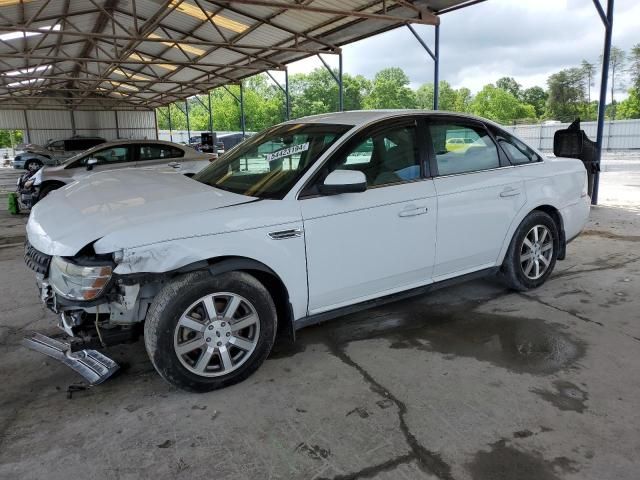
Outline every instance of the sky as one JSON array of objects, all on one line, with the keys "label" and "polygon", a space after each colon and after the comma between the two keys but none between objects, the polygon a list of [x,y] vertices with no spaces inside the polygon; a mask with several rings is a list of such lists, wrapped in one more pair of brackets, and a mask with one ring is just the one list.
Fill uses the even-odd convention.
[{"label": "sky", "polygon": [[[485,85],[505,76],[512,76],[525,88],[537,85],[545,87],[548,76],[564,68],[579,66],[583,59],[597,64],[602,53],[604,38],[604,27],[591,0],[489,0],[483,3],[446,14],[441,17],[440,38],[440,78],[447,81],[455,88],[466,87],[475,93]],[[401,67],[409,76],[413,88],[433,80],[433,63],[406,26],[392,31],[343,47],[343,72],[372,78],[381,69],[393,66]],[[640,41],[640,0],[615,0],[613,44],[627,50]],[[307,72],[322,65],[316,57],[290,64],[289,73]],[[428,44],[433,48],[434,27],[417,25],[415,29]],[[327,62],[337,67],[337,57],[325,55]],[[622,92],[616,95],[616,99],[627,96]],[[607,0],[601,0],[605,9]]]}]

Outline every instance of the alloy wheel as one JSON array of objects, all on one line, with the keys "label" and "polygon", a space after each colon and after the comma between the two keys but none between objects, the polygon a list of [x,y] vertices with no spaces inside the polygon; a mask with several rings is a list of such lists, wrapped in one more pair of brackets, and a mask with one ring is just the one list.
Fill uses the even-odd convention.
[{"label": "alloy wheel", "polygon": [[188,307],[181,316],[175,328],[174,341],[174,349],[182,365],[191,372],[200,376],[211,377],[226,375],[238,369],[250,358],[258,343],[260,331],[259,317],[254,306],[246,298],[233,293],[219,292],[204,296]]},{"label": "alloy wheel", "polygon": [[543,276],[550,266],[553,255],[553,246],[554,240],[549,228],[543,225],[535,225],[527,234],[524,238],[521,248],[520,255],[520,262],[522,270],[525,276],[532,280],[536,280]]}]

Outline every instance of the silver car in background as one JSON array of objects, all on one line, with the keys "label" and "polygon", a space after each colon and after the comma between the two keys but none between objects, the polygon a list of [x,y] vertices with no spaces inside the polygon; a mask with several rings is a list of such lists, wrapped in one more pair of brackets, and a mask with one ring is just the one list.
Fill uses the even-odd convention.
[{"label": "silver car in background", "polygon": [[15,169],[25,169],[31,171],[36,171],[45,165],[52,166],[58,165],[70,158],[93,147],[106,142],[105,138],[96,137],[75,136],[64,140],[50,141],[44,146],[33,144],[27,144],[22,146],[19,153],[14,157],[12,164]]},{"label": "silver car in background", "polygon": [[81,178],[97,172],[128,168],[170,169],[188,176],[194,175],[208,165],[215,157],[210,154],[198,152],[187,146],[165,141],[153,140],[121,140],[103,143],[69,159],[60,165],[51,167],[44,167],[37,171],[25,185],[30,192],[21,195],[21,204],[28,209],[51,192]]}]

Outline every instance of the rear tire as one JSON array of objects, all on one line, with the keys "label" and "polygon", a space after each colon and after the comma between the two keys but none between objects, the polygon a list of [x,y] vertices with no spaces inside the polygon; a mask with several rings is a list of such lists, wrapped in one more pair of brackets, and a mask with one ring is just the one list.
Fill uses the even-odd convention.
[{"label": "rear tire", "polygon": [[275,305],[267,290],[255,277],[243,272],[229,272],[214,277],[208,272],[192,272],[179,277],[167,284],[156,296],[147,315],[144,331],[145,346],[152,363],[160,375],[168,382],[179,388],[194,392],[205,392],[229,386],[244,380],[257,370],[267,357],[273,345],[277,329],[277,318]]},{"label": "rear tire", "polygon": [[533,211],[519,225],[514,234],[501,268],[502,276],[508,286],[517,291],[524,291],[536,288],[544,283],[551,274],[555,265],[560,248],[558,227],[552,218],[547,213],[540,211]]}]

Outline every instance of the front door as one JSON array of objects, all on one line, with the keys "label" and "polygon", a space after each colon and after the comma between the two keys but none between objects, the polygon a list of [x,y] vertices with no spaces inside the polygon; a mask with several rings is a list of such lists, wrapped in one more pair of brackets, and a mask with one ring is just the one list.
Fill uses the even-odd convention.
[{"label": "front door", "polygon": [[313,185],[304,191],[300,200],[305,232],[309,293],[309,314],[315,314],[430,283],[435,251],[436,201],[433,181],[425,173],[425,151],[421,140],[423,131],[418,132],[414,120],[405,119],[394,123],[387,122],[385,127],[374,127],[356,137],[333,156],[316,177],[315,184],[321,183],[331,171],[338,169],[361,170],[367,178],[366,192],[323,196],[318,194]]},{"label": "front door", "polygon": [[525,202],[525,189],[517,168],[509,166],[507,158],[500,151],[483,124],[464,119],[430,121],[429,131],[432,142],[432,169],[437,172],[434,180],[438,198],[438,225],[436,258],[433,276],[436,281],[495,266],[510,225]]}]

